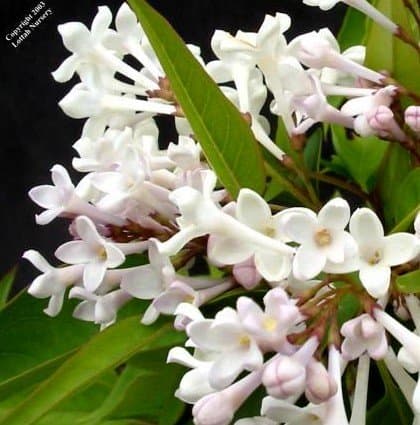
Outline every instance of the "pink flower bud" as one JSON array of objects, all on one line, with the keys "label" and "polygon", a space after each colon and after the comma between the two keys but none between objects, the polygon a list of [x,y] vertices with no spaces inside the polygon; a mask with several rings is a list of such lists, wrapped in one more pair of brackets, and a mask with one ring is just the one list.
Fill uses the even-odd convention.
[{"label": "pink flower bud", "polygon": [[283,399],[293,395],[299,394],[303,392],[305,387],[305,380],[306,376],[305,371],[305,367],[298,361],[290,357],[279,357],[279,358],[268,364],[264,371],[262,380],[263,384],[266,388],[268,394],[274,397]]},{"label": "pink flower bud", "polygon": [[250,290],[257,286],[261,280],[261,276],[255,266],[253,256],[243,262],[234,265],[233,270],[233,275],[236,281],[246,289]]},{"label": "pink flower bud", "polygon": [[337,384],[330,376],[322,363],[314,360],[307,365],[306,372],[307,376],[305,394],[309,401],[315,404],[319,404],[326,401],[337,393]]},{"label": "pink flower bud", "polygon": [[222,392],[218,392],[209,394],[200,399],[193,407],[194,425],[226,425],[230,424],[233,418],[235,411],[234,407],[232,405],[230,398]]},{"label": "pink flower bud", "polygon": [[420,106],[409,106],[405,111],[405,123],[415,132],[420,132]]}]

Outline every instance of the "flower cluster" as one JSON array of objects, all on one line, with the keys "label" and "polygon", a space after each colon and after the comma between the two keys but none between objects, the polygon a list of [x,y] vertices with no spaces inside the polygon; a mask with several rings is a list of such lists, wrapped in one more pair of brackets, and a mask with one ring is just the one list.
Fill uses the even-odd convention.
[{"label": "flower cluster", "polygon": [[[317,211],[302,207],[276,209],[255,191],[243,187],[234,201],[218,181],[206,160],[149,40],[129,7],[123,4],[115,17],[115,29],[110,28],[112,16],[108,7],[100,7],[90,29],[75,21],[58,27],[70,57],[52,74],[57,81],[66,82],[76,73],[81,79],[59,104],[67,116],[87,119],[80,139],[73,145],[79,156],[73,159],[74,169],[85,174],[76,187],[61,164],[51,168],[53,185],[36,186],[29,193],[32,200],[46,210],[36,216],[37,224],[46,225],[57,217],[69,218],[72,240],[58,247],[54,255],[65,266],[52,267],[36,250],[27,251],[23,256],[42,272],[28,288],[32,296],[50,299],[45,313],[55,317],[60,311],[66,294],[81,301],[73,312],[75,317],[107,327],[117,320],[118,310],[133,299],[150,300],[141,322],[150,325],[162,314],[175,316],[174,327],[189,336],[185,347],[171,348],[167,359],[191,368],[181,380],[176,396],[193,407],[194,422],[198,425],[224,425],[232,422],[238,409],[260,385],[265,390],[260,417],[238,419],[236,425],[306,424],[313,420],[325,425],[364,424],[370,359],[383,359],[416,415],[420,415],[420,388],[408,374],[420,372],[420,338],[384,310],[392,303],[398,315],[409,317],[420,327],[420,306],[417,297],[395,294],[394,281],[399,272],[416,269],[420,257],[419,217],[416,221],[416,233],[398,232],[386,235],[380,217],[371,209],[363,206],[352,211],[348,202],[337,194]],[[396,120],[390,106],[399,95],[399,87],[387,83],[385,76],[364,66],[364,48],[357,45],[341,53],[337,41],[328,29],[304,34],[288,42],[284,34],[290,26],[290,17],[280,13],[267,17],[256,33],[215,31],[211,44],[218,59],[205,64],[197,47],[189,44],[190,51],[249,122],[256,140],[283,163],[286,155],[271,139],[269,121],[260,113],[270,91],[273,98],[269,110],[282,118],[290,137],[307,132],[316,122],[340,124],[363,136],[373,135],[404,144],[409,142],[410,135],[420,131],[420,106],[410,106],[405,109],[405,124]],[[344,405],[341,378],[348,363],[357,360],[358,366],[350,423]],[[159,129],[154,119],[158,113],[174,117],[179,139],[162,150],[158,143]],[[212,320],[204,316],[209,300],[220,307],[219,295],[239,294],[235,307],[222,306]],[[391,29],[397,28],[364,1],[347,1]],[[357,312],[340,322],[337,312],[349,296],[357,301]],[[146,263],[127,267],[126,258],[139,253]],[[331,94],[348,98],[339,109],[328,102]],[[305,0],[307,4],[327,8],[338,2]],[[401,345],[397,357],[387,339],[387,333]],[[204,259],[206,272],[198,275],[193,265]],[[142,68],[131,67],[125,58],[134,57]]]}]

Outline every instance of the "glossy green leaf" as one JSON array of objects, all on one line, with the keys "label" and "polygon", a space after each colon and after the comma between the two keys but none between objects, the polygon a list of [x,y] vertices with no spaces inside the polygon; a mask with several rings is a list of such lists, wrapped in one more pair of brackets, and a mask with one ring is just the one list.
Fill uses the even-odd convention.
[{"label": "glossy green leaf", "polygon": [[[366,41],[367,53],[365,65],[378,71],[385,70],[390,72],[391,76],[398,80],[406,87],[418,93],[420,93],[420,62],[418,54],[414,48],[398,39],[385,29],[375,23],[371,22]],[[373,5],[392,20],[407,31],[411,32],[411,28],[408,17],[409,13],[405,7],[402,0],[374,0]]]},{"label": "glossy green leaf", "polygon": [[18,268],[14,267],[0,280],[0,310],[5,306],[9,297],[14,282],[16,275],[17,269]]},{"label": "glossy green leaf", "polygon": [[397,193],[397,197],[394,206],[394,215],[397,222],[402,220],[413,211],[417,211],[420,206],[420,168],[416,168],[410,172],[402,182]]},{"label": "glossy green leaf", "polygon": [[363,138],[355,136],[353,139],[349,139],[344,128],[336,125],[331,125],[333,144],[340,162],[345,168],[349,174],[360,186],[365,192],[370,192],[375,185],[377,178],[377,172],[387,149],[388,143],[381,140],[375,137],[367,137]]},{"label": "glossy green leaf", "polygon": [[396,284],[397,288],[400,292],[407,293],[420,293],[420,270],[418,270],[399,276],[396,280]]},{"label": "glossy green leaf", "polygon": [[182,376],[185,372],[185,368],[175,365],[166,365],[166,360],[168,348],[140,353],[132,358],[122,372],[116,384],[104,402],[96,408],[88,415],[78,420],[80,424],[92,425],[101,423],[106,419],[113,419],[129,417],[142,418],[163,425],[172,425],[176,423],[183,412],[185,408],[184,404],[174,397],[174,393]]},{"label": "glossy green leaf", "polygon": [[247,187],[262,193],[265,186],[265,172],[260,149],[248,125],[236,108],[223,94],[218,87],[194,57],[168,22],[143,0],[130,0],[129,3],[137,15],[155,51],[170,82],[172,89],[188,120],[209,162],[226,189],[235,197],[241,188]]},{"label": "glossy green leaf", "polygon": [[368,411],[366,425],[412,425],[413,417],[412,411],[401,392],[392,379],[385,365],[381,360],[375,364],[377,364],[385,389],[385,396]]},{"label": "glossy green leaf", "polygon": [[396,225],[397,221],[395,217],[395,208],[399,195],[401,184],[412,169],[411,161],[409,153],[396,143],[390,144],[384,157],[378,173],[378,189],[383,205],[383,210],[386,226],[388,229],[393,227]]},{"label": "glossy green leaf", "polygon": [[17,385],[29,385],[40,380],[57,367],[67,354],[77,348],[97,332],[97,327],[91,324],[74,319],[71,315],[76,302],[66,302],[60,315],[54,318],[49,317],[42,311],[46,304],[46,300],[40,300],[32,297],[23,292],[9,303],[0,313],[0,355],[1,359],[0,376],[0,394],[9,391]]},{"label": "glossy green leaf", "polygon": [[354,8],[348,7],[347,11],[340,29],[337,39],[342,51],[343,51],[353,46],[362,44],[365,37],[366,26],[367,16]]},{"label": "glossy green leaf", "polygon": [[310,135],[307,141],[304,151],[304,158],[305,166],[309,169],[313,171],[318,171],[320,166],[322,149],[323,137],[323,133],[322,128],[319,127]]},{"label": "glossy green leaf", "polygon": [[93,381],[105,372],[114,368],[128,359],[134,354],[139,351],[179,342],[180,336],[172,330],[172,325],[167,323],[148,327],[140,325],[138,317],[132,317],[119,321],[115,325],[96,335],[73,356],[69,359],[46,380],[7,416],[0,423],[10,425],[30,425],[55,408],[58,404],[71,397],[74,393]]}]

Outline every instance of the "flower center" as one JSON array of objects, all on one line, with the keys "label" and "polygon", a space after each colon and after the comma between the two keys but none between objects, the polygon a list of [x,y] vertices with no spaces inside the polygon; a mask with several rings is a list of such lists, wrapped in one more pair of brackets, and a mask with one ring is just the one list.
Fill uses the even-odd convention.
[{"label": "flower center", "polygon": [[276,328],[277,326],[277,322],[274,318],[270,317],[266,317],[263,321],[263,326],[265,330],[269,332],[273,332]]},{"label": "flower center", "polygon": [[315,233],[314,238],[315,241],[318,246],[323,247],[328,245],[331,243],[332,239],[330,232],[326,229],[323,229],[319,230]]},{"label": "flower center", "polygon": [[378,264],[381,260],[382,259],[381,254],[377,249],[373,254],[368,260],[368,262],[370,265],[374,265]]},{"label": "flower center", "polygon": [[264,234],[269,237],[274,238],[275,236],[275,229],[273,227],[267,226],[264,230]]},{"label": "flower center", "polygon": [[249,346],[250,344],[250,339],[248,335],[241,335],[239,339],[239,344],[245,346]]},{"label": "flower center", "polygon": [[102,248],[99,248],[97,256],[102,260],[106,260],[107,256],[107,255],[106,251],[104,247],[100,247]]}]

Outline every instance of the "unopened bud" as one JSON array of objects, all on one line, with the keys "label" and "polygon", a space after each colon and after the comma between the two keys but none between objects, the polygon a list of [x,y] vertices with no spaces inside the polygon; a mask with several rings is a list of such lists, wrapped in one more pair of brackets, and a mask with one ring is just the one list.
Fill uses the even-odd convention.
[{"label": "unopened bud", "polygon": [[315,404],[319,404],[326,401],[336,393],[338,388],[336,382],[331,378],[323,364],[317,361],[311,361],[306,368],[306,377],[307,375],[305,394],[309,401]]},{"label": "unopened bud", "polygon": [[303,392],[305,387],[305,380],[306,376],[305,372],[305,368],[301,363],[290,357],[280,357],[269,364],[268,364],[264,371],[262,380],[263,384],[266,388],[268,394],[274,397],[284,399],[293,395],[299,394]]},{"label": "unopened bud", "polygon": [[261,276],[255,266],[254,259],[250,258],[233,266],[233,275],[236,281],[246,289],[250,290],[257,286],[261,280]]},{"label": "unopened bud", "polygon": [[420,132],[420,106],[409,106],[405,111],[405,123],[415,132]]}]

